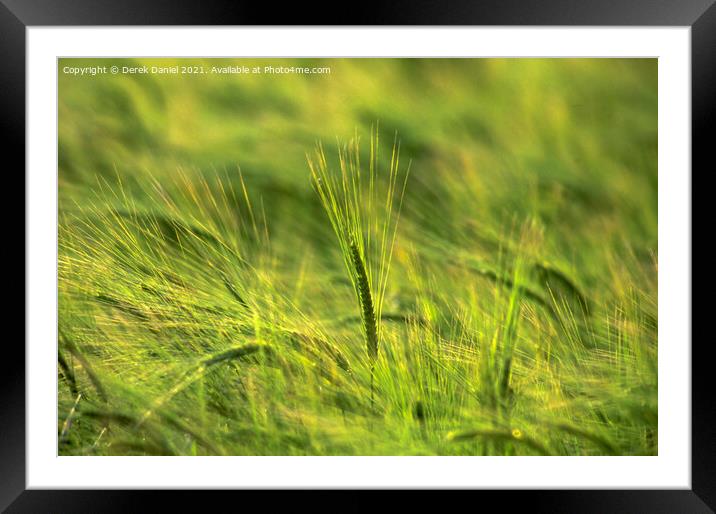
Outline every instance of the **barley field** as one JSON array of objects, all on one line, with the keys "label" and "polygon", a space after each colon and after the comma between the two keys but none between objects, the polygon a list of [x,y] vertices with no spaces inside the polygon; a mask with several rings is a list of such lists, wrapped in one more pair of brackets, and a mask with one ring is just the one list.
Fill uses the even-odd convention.
[{"label": "barley field", "polygon": [[64,455],[657,455],[657,60],[643,59],[60,59],[58,128],[58,453]]}]

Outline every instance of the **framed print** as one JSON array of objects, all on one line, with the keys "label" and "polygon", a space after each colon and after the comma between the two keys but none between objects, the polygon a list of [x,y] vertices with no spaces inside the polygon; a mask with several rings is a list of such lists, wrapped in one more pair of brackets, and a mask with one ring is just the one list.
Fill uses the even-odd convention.
[{"label": "framed print", "polygon": [[[3,384],[6,423],[2,431],[2,506],[10,512],[135,510],[155,494],[198,509],[209,492],[247,496],[250,490],[461,490],[463,494],[511,496],[543,512],[712,512],[714,508],[714,422],[707,378],[707,346],[691,337],[691,169],[705,166],[713,103],[716,8],[708,1],[612,4],[593,0],[565,9],[561,2],[382,6],[316,24],[305,12],[279,12],[219,2],[181,4],[85,2],[3,2],[3,98],[8,150],[25,170],[25,347],[13,346]],[[351,506],[370,505],[371,500],[352,492]]]}]

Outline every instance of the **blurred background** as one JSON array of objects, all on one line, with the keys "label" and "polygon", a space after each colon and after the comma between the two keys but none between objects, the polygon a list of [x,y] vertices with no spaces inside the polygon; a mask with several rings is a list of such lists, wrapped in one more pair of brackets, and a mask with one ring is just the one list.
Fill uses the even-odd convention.
[{"label": "blurred background", "polygon": [[[365,139],[376,124],[388,148],[397,132],[404,161],[412,160],[413,196],[434,194],[454,180],[472,196],[471,211],[482,224],[488,219],[533,216],[568,233],[578,228],[600,231],[601,237],[627,233],[633,246],[645,252],[656,247],[657,153],[657,61],[653,59],[318,59],[303,60],[200,59],[62,59],[58,66],[194,66],[329,66],[330,74],[292,75],[114,75],[78,76],[59,73],[59,169],[61,210],[66,199],[94,186],[97,177],[130,176],[137,170],[147,170],[160,179],[180,167],[196,171],[236,170],[239,165],[251,191],[272,203],[267,215],[290,223],[296,208],[317,202],[308,179],[306,156],[320,140],[331,150],[337,138],[344,140],[358,132]],[[418,217],[424,205],[408,200],[406,208]]]}]

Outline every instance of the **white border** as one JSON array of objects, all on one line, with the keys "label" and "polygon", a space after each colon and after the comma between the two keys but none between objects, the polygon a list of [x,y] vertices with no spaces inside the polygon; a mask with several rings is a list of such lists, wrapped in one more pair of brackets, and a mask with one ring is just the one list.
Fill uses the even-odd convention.
[{"label": "white border", "polygon": [[[294,487],[624,488],[690,488],[690,342],[690,31],[689,27],[659,28],[242,28],[61,28],[29,27],[27,38],[27,315],[27,488],[175,488]],[[659,107],[659,456],[651,457],[56,457],[56,234],[57,212],[56,141],[56,90],[57,56],[102,56],[522,56],[659,57]]]}]

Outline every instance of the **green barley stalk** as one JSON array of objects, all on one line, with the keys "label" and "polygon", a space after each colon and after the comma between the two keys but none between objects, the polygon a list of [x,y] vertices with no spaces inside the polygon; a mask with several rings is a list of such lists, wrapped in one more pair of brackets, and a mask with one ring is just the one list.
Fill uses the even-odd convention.
[{"label": "green barley stalk", "polygon": [[377,357],[378,349],[378,340],[376,316],[366,270],[357,246],[351,242],[350,248],[353,265],[353,269],[356,273],[357,277],[357,281],[358,297],[361,308],[361,313],[367,345],[367,353],[373,362]]},{"label": "green barley stalk", "polygon": [[[371,405],[373,405],[375,364],[378,358],[381,335],[381,315],[396,236],[401,207],[409,172],[409,165],[403,174],[399,172],[399,144],[396,136],[387,172],[378,172],[378,150],[379,142],[377,131],[371,131],[369,166],[365,171],[360,162],[359,140],[357,136],[338,148],[339,169],[335,171],[329,165],[320,142],[313,156],[307,156],[313,184],[339,242],[346,269],[353,285],[359,305],[371,375]],[[398,181],[402,176],[402,188],[398,189]]]}]

